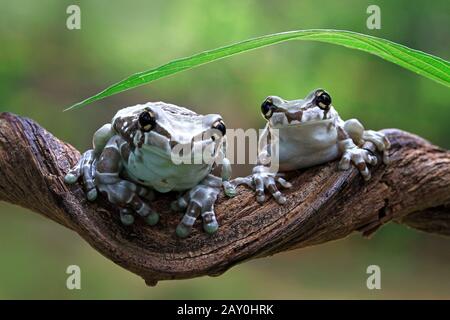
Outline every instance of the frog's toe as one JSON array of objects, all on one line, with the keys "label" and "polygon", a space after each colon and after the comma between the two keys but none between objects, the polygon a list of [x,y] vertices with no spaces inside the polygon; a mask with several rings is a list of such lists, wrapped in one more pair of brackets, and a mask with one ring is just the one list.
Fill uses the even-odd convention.
[{"label": "frog's toe", "polygon": [[185,225],[181,223],[177,226],[176,231],[176,233],[178,237],[182,238],[186,238],[189,235],[191,231],[191,227]]},{"label": "frog's toe", "polygon": [[134,208],[136,211],[136,213],[145,218],[149,215],[150,215],[152,211],[150,207],[140,199],[137,198],[135,199],[139,201],[136,201],[137,203]]},{"label": "frog's toe", "polygon": [[236,185],[232,182],[227,180],[222,182],[225,195],[229,197],[233,197],[235,196],[237,192],[236,191]]},{"label": "frog's toe", "polygon": [[389,140],[384,133],[371,130],[366,130],[365,132],[364,130],[363,138],[365,141],[369,141],[373,143],[378,151],[382,152],[383,158],[383,163],[385,164],[389,164],[388,153],[389,148],[390,150],[391,144]]},{"label": "frog's toe", "polygon": [[229,186],[224,189],[225,194],[229,197],[233,197],[236,196],[237,192],[235,187],[233,186]]},{"label": "frog's toe", "polygon": [[88,200],[91,201],[95,201],[98,195],[98,193],[95,187],[94,189],[93,189],[89,191],[88,191],[86,195]]},{"label": "frog's toe", "polygon": [[128,208],[123,208],[121,209],[120,210],[120,219],[123,225],[128,226],[133,224],[135,219],[133,215],[132,216],[132,211]]},{"label": "frog's toe", "polygon": [[183,195],[185,196],[180,196],[178,199],[171,202],[170,207],[172,211],[178,212],[182,211],[188,207],[188,201],[187,203],[188,194]]},{"label": "frog's toe", "polygon": [[365,181],[366,181],[370,180],[371,176],[370,172],[365,162],[358,162],[360,163],[356,163],[356,166],[359,171],[363,177]]},{"label": "frog's toe", "polygon": [[214,221],[214,222],[207,223],[203,225],[204,230],[209,234],[213,234],[218,230],[219,226],[217,222],[218,221]]},{"label": "frog's toe", "polygon": [[275,179],[272,177],[267,177],[267,178],[265,181],[265,186],[269,191],[272,195],[276,202],[280,204],[284,204],[286,203],[286,199],[283,195],[278,189],[275,183]]},{"label": "frog's toe", "polygon": [[338,166],[340,170],[348,170],[350,168],[351,162],[351,155],[349,153],[345,153],[342,157],[340,161]]},{"label": "frog's toe", "polygon": [[212,234],[216,232],[218,230],[219,226],[219,225],[216,219],[215,215],[213,211],[207,211],[203,213],[202,212],[203,224],[203,228],[208,234]]},{"label": "frog's toe", "polygon": [[201,205],[196,201],[190,201],[189,205],[181,221],[177,227],[176,232],[176,233],[179,237],[183,238],[187,237],[190,233],[195,222],[198,216],[200,215],[201,211]]},{"label": "frog's toe", "polygon": [[283,178],[279,176],[278,177],[277,175],[276,180],[282,187],[287,189],[292,187],[292,184],[291,183],[287,181]]},{"label": "frog's toe", "polygon": [[371,163],[372,157],[368,151],[360,148],[360,152],[354,154],[352,158],[352,161],[362,176],[366,181],[370,179],[371,175],[367,165]]},{"label": "frog's toe", "polygon": [[377,157],[373,155],[368,154],[365,158],[366,163],[367,163],[373,166],[377,165],[378,161]]},{"label": "frog's toe", "polygon": [[275,193],[274,192],[273,196],[277,202],[277,203],[281,205],[285,204],[287,200],[285,196],[279,191]]},{"label": "frog's toe", "polygon": [[72,173],[68,173],[64,178],[65,183],[70,184],[75,184],[79,177]]},{"label": "frog's toe", "polygon": [[246,177],[238,177],[229,182],[231,183],[230,184],[236,188],[237,186],[242,185],[244,184],[253,189],[254,189],[253,178],[251,174],[250,176]]},{"label": "frog's toe", "polygon": [[265,197],[264,190],[256,190],[256,199],[258,203],[263,204],[265,200]]},{"label": "frog's toe", "polygon": [[136,188],[135,192],[141,197],[146,200],[151,202],[152,201],[155,199],[155,195],[153,191],[153,190],[150,189],[142,186],[136,185]]},{"label": "frog's toe", "polygon": [[157,224],[159,221],[159,214],[153,211],[149,214],[149,215],[145,217],[145,219],[146,223],[152,226]]},{"label": "frog's toe", "polygon": [[65,176],[64,179],[65,183],[69,184],[73,184],[77,182],[81,175],[81,166],[84,157],[82,155],[82,157],[78,163],[72,168],[69,171]]},{"label": "frog's toe", "polygon": [[255,175],[254,177],[254,181],[256,197],[257,202],[261,204],[265,201],[264,186],[264,182],[263,178],[258,175]]},{"label": "frog's toe", "polygon": [[178,200],[175,200],[170,203],[170,207],[171,211],[178,212],[179,212],[183,209],[182,208],[181,209],[178,203]]},{"label": "frog's toe", "polygon": [[135,219],[133,215],[129,214],[121,214],[120,218],[123,225],[128,226],[133,224]]},{"label": "frog's toe", "polygon": [[383,153],[383,163],[386,165],[390,164],[390,160],[389,155],[386,149]]}]

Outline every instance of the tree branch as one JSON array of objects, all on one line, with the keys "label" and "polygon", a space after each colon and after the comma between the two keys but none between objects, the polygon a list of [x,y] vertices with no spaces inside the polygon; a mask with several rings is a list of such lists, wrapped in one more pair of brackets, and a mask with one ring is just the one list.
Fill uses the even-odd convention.
[{"label": "tree branch", "polygon": [[169,202],[174,199],[172,194],[163,195],[151,205],[161,214],[161,221],[157,226],[151,227],[138,220],[131,228],[121,225],[117,210],[102,198],[93,204],[87,201],[80,185],[66,186],[63,178],[68,169],[75,164],[80,155],[72,146],[59,140],[31,120],[3,112],[0,116],[0,200],[19,205],[41,214],[76,232],[94,248],[112,261],[144,278],[149,285],[155,285],[158,280],[190,278],[205,275],[218,275],[240,262],[277,253],[283,251],[314,245],[342,238],[355,231],[368,235],[385,223],[393,221],[427,232],[450,236],[450,152],[439,148],[416,136],[399,130],[391,129],[385,131],[392,143],[390,166],[380,165],[372,169],[372,179],[365,183],[356,170],[338,171],[335,162],[292,173],[288,176],[294,187],[286,192],[288,203],[281,207],[272,200],[262,205],[257,204],[251,191],[241,187],[237,197],[230,199],[221,196],[216,206],[216,212],[221,227],[215,235],[209,236],[202,231],[199,222],[188,239],[178,239],[174,232],[180,216],[169,211]]}]

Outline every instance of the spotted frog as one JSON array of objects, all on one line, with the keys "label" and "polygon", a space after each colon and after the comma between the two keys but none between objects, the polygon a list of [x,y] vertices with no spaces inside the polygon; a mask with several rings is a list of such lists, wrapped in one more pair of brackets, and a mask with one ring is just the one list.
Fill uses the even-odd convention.
[{"label": "spotted frog", "polygon": [[[278,172],[288,171],[305,168],[335,160],[340,159],[338,166],[342,171],[350,168],[351,164],[355,165],[365,180],[369,180],[371,176],[368,165],[376,165],[377,161],[376,155],[368,149],[364,149],[364,142],[371,141],[382,154],[383,163],[388,163],[388,151],[390,144],[386,136],[382,133],[371,130],[365,130],[362,124],[356,119],[342,120],[332,105],[332,99],[329,93],[322,89],[315,89],[303,99],[289,101],[277,96],[268,96],[261,105],[261,112],[267,123],[260,137],[259,146],[258,164],[254,167],[252,175],[242,178],[238,178],[233,181],[234,185],[246,184],[255,190],[257,202],[263,203],[265,199],[265,189],[269,191],[278,203],[282,204],[286,202],[286,198],[279,190],[276,183],[287,189],[292,185],[281,176]],[[274,158],[277,162],[274,167]]]},{"label": "spotted frog", "polygon": [[[122,109],[115,115],[110,123],[106,124],[96,131],[93,138],[93,149],[86,151],[75,166],[65,177],[66,183],[73,184],[82,178],[88,200],[93,201],[97,198],[99,192],[105,195],[110,202],[118,206],[122,223],[128,226],[134,222],[136,214],[144,218],[148,224],[155,225],[159,219],[159,214],[153,210],[149,204],[154,199],[155,191],[162,193],[173,191],[180,191],[180,196],[173,204],[174,209],[186,211],[175,231],[180,238],[188,236],[198,216],[202,215],[204,231],[211,234],[217,231],[219,226],[214,211],[214,204],[222,188],[229,197],[234,195],[234,187],[230,184],[231,164],[225,156],[226,140],[226,127],[220,115],[216,114],[200,115],[188,109],[163,102],[150,102]],[[221,177],[210,174],[216,165],[221,166]]]}]

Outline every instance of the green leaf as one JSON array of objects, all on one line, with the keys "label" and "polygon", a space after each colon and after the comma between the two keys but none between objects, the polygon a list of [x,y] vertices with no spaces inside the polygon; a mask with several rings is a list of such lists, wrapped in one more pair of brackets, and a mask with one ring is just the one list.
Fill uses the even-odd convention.
[{"label": "green leaf", "polygon": [[272,34],[243,41],[223,47],[199,53],[192,56],[175,60],[153,69],[135,74],[109,87],[97,94],[71,106],[67,110],[73,109],[110,96],[189,69],[244,52],[292,40],[306,40],[323,42],[335,44],[371,53],[435,81],[446,86],[450,87],[450,63],[444,59],[383,39],[358,33],[347,31],[319,29],[312,30],[301,30]]}]

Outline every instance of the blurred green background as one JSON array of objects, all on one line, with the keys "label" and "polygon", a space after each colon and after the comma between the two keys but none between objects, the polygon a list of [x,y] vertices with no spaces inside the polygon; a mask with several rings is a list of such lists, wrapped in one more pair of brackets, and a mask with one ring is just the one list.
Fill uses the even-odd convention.
[{"label": "blurred green background", "polygon": [[[327,44],[308,42],[292,42],[255,51],[201,67],[107,99],[73,112],[61,112],[64,108],[135,72],[147,69],[177,58],[263,34],[305,28],[331,28],[351,30],[381,37],[449,59],[450,6],[448,0],[432,1],[258,1],[254,0],[210,1],[203,0],[155,1],[121,1],[0,0],[0,111],[9,111],[32,118],[56,135],[82,150],[88,150],[93,132],[112,117],[116,110],[137,103],[160,100],[186,106],[200,113],[221,113],[230,128],[260,128],[264,124],[259,112],[260,102],[270,93],[288,99],[300,98],[316,87],[324,87],[332,94],[334,103],[343,118],[357,117],[370,129],[395,127],[416,133],[445,148],[450,148],[450,89],[370,55]],[[285,298],[289,299],[326,298],[450,298],[450,240],[425,234],[393,224],[384,227],[369,241],[356,234],[347,239],[254,261],[237,266],[220,277],[164,282],[153,288],[146,287],[141,279],[117,266],[92,249],[73,232],[24,209],[0,202],[0,298],[144,298]],[[82,290],[68,291],[65,286],[66,267],[71,264],[80,265],[82,272]],[[382,272],[382,289],[370,291],[366,287],[366,267],[371,264],[380,265]],[[66,27],[66,7],[77,3],[81,8],[81,30],[69,31]],[[368,30],[366,9],[372,3],[381,7],[382,30]],[[237,168],[237,174],[247,174],[243,168]]]}]

